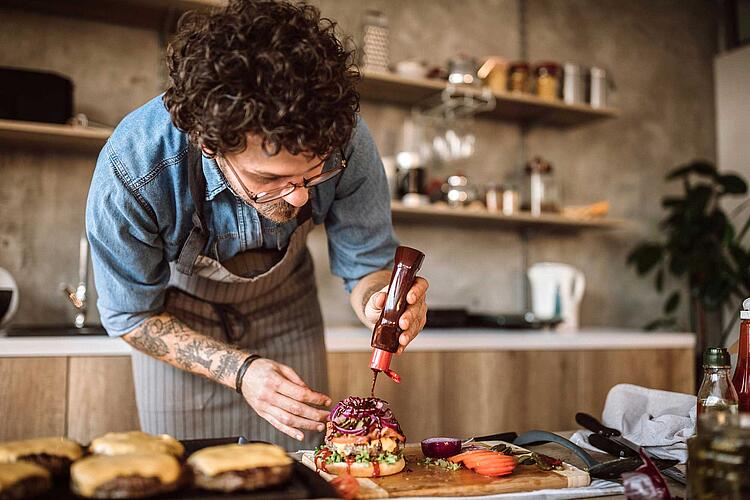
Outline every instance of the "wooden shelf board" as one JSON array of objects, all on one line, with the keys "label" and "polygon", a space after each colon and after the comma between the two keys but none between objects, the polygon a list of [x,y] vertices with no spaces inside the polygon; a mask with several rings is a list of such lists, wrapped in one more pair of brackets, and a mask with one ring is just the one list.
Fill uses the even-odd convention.
[{"label": "wooden shelf board", "polygon": [[604,218],[600,219],[575,219],[554,214],[546,214],[536,218],[528,213],[523,213],[507,216],[502,214],[465,208],[453,208],[446,206],[434,206],[414,207],[406,206],[399,202],[392,202],[392,214],[394,221],[429,221],[438,223],[455,224],[471,223],[489,227],[524,228],[541,228],[570,231],[599,229],[604,230],[623,228],[627,225],[627,221],[619,219]]},{"label": "wooden shelf board", "polygon": [[171,31],[175,26],[177,20],[182,13],[191,10],[204,10],[225,5],[228,0],[71,0],[67,1],[53,0],[4,0],[3,5],[30,11],[73,18],[78,18],[150,29]]},{"label": "wooden shelf board", "polygon": [[67,125],[8,120],[0,119],[0,143],[5,144],[10,144],[14,146],[26,146],[55,147],[68,150],[85,151],[99,151],[113,131],[112,129],[96,127],[78,127]]},{"label": "wooden shelf board", "polygon": [[[619,113],[615,108],[596,108],[583,104],[568,104],[561,101],[548,101],[529,94],[505,92],[501,93],[494,93],[497,103],[494,110],[477,115],[500,120],[525,121],[556,126],[570,126],[583,124],[595,120],[616,117]],[[363,71],[359,89],[362,99],[412,106],[426,105],[431,99],[438,100],[440,92],[447,87],[447,83],[441,80],[421,78],[409,78],[389,73]],[[464,87],[465,92],[480,94],[482,90],[472,87]]]}]

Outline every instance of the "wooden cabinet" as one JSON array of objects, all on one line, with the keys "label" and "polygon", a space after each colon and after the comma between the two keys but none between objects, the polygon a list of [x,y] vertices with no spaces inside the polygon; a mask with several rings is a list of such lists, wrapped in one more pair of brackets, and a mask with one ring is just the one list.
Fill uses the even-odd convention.
[{"label": "wooden cabinet", "polygon": [[[636,350],[492,351],[466,352],[454,351],[414,352],[396,359],[394,366],[404,380],[400,386],[383,377],[378,380],[377,395],[389,401],[411,441],[437,435],[465,437],[503,431],[522,431],[534,428],[556,430],[575,429],[574,414],[580,410],[600,416],[608,390],[617,383],[630,383],[654,388],[693,393],[692,349],[640,349]],[[0,440],[65,434],[83,443],[104,432],[137,429],[138,423],[129,357],[0,358]],[[370,392],[369,352],[336,352],[328,354],[330,393],[335,401],[350,395],[365,395]]]},{"label": "wooden cabinet", "polygon": [[108,431],[134,430],[139,427],[136,409],[130,358],[124,357],[49,357],[27,358],[0,358],[0,441],[44,436],[67,435],[85,444],[96,436]]},{"label": "wooden cabinet", "polygon": [[46,357],[42,358],[0,358],[0,440],[60,435],[66,432],[67,357]]},{"label": "wooden cabinet", "polygon": [[109,432],[139,429],[130,357],[78,357],[69,359],[68,406],[67,436],[82,442],[88,442],[91,438]]}]

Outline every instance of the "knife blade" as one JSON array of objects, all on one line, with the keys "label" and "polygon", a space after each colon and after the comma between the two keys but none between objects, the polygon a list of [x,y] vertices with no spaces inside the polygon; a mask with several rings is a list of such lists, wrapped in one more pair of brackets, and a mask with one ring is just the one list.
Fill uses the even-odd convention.
[{"label": "knife blade", "polygon": [[[586,413],[577,413],[575,417],[576,423],[595,433],[589,436],[589,441],[592,445],[608,453],[612,453],[609,450],[602,448],[590,440],[593,438],[597,443],[607,446],[611,449],[616,449],[604,441],[611,441],[624,447],[637,455],[641,446],[621,436],[620,431],[608,427],[604,425],[596,418]],[[687,484],[686,475],[673,465],[660,470],[667,476],[683,485]],[[657,462],[665,460],[657,457],[651,452],[643,447],[645,453],[653,460]],[[621,448],[617,448],[616,452],[611,454],[622,457],[624,452]],[[604,440],[594,437],[598,435],[605,438]]]}]

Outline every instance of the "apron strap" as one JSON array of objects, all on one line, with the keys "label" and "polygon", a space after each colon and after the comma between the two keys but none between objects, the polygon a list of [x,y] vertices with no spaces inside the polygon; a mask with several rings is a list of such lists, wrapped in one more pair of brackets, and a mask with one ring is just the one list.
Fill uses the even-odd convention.
[{"label": "apron strap", "polygon": [[192,275],[195,262],[208,241],[208,229],[204,217],[204,206],[206,183],[202,167],[202,155],[196,146],[189,143],[188,148],[188,181],[190,193],[195,209],[192,217],[193,225],[187,239],[180,252],[176,265],[177,270],[186,275]]}]

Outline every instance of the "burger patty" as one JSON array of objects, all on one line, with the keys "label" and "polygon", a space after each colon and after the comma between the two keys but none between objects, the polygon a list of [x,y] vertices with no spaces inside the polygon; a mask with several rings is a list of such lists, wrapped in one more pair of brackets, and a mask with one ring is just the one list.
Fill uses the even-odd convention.
[{"label": "burger patty", "polygon": [[16,500],[35,497],[48,490],[51,486],[50,482],[46,477],[28,477],[16,483],[4,490],[0,492],[0,500]]},{"label": "burger patty", "polygon": [[278,485],[288,480],[291,476],[293,469],[293,464],[268,467],[258,467],[245,470],[231,471],[224,472],[213,476],[206,475],[199,471],[194,470],[194,483],[198,486],[205,489],[217,491],[230,492],[241,490],[254,490]]},{"label": "burger patty", "polygon": [[[328,445],[331,449],[344,456],[355,456],[366,453],[371,457],[377,457],[379,454],[384,453],[380,441],[372,441],[366,444],[348,444],[341,446],[335,446],[332,444]],[[403,447],[400,442],[396,442],[396,448],[388,452],[396,455],[400,453]]]},{"label": "burger patty", "polygon": [[34,463],[47,469],[54,477],[60,477],[68,475],[72,461],[67,456],[53,455],[44,453],[40,454],[34,454],[19,456],[18,460]]},{"label": "burger patty", "polygon": [[[116,499],[125,498],[142,498],[151,496],[162,493],[173,491],[177,487],[178,483],[164,484],[156,477],[133,476],[121,476],[108,481],[97,487],[91,497],[96,498]],[[76,491],[76,494],[81,495],[80,491]]]}]

